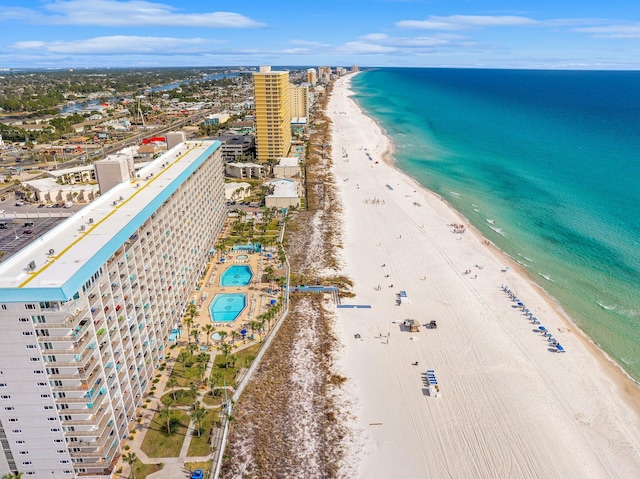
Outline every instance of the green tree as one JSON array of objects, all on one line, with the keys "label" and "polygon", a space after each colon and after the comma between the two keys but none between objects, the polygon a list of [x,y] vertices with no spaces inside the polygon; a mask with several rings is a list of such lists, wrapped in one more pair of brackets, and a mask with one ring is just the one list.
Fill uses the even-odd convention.
[{"label": "green tree", "polygon": [[130,467],[132,478],[135,479],[135,473],[133,465],[137,460],[137,456],[135,452],[131,452],[124,454],[122,457],[123,461],[129,465]]},{"label": "green tree", "polygon": [[195,426],[197,433],[200,438],[202,429],[202,421],[206,415],[206,409],[201,405],[199,401],[195,401],[192,407],[191,418]]},{"label": "green tree", "polygon": [[212,324],[206,324],[203,328],[204,331],[206,335],[207,340],[206,343],[206,347],[209,348],[211,336],[216,330],[215,326]]},{"label": "green tree", "polygon": [[171,422],[173,418],[173,403],[174,403],[173,399],[169,399],[164,405],[159,413],[161,419],[166,419],[167,430],[167,434],[171,434]]},{"label": "green tree", "polygon": [[229,343],[221,343],[219,347],[219,349],[222,353],[224,355],[225,361],[225,368],[228,368],[228,361],[230,353],[231,353],[232,347]]},{"label": "green tree", "polygon": [[176,390],[174,389],[178,384],[178,382],[176,378],[172,377],[170,377],[167,382],[166,385],[167,389],[173,390],[171,392],[171,393],[173,400],[176,401]]}]

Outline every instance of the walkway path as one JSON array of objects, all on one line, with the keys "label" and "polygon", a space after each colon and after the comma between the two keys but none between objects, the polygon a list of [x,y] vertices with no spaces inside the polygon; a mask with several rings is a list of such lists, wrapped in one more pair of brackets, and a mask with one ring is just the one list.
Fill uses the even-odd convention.
[{"label": "walkway path", "polygon": [[[196,457],[189,457],[188,452],[194,430],[193,423],[190,422],[178,457],[172,457],[150,458],[142,449],[142,444],[155,412],[161,408],[160,398],[166,393],[174,389],[189,389],[184,387],[177,387],[166,391],[166,385],[176,360],[179,350],[175,348],[172,352],[172,358],[167,360],[167,368],[161,372],[160,380],[156,385],[156,391],[148,397],[152,402],[146,403],[148,407],[138,410],[143,418],[142,422],[134,426],[134,438],[129,440],[127,444],[130,448],[129,452],[134,452],[140,461],[144,464],[164,464],[164,468],[146,477],[150,479],[177,479],[190,477],[190,471],[185,468],[185,463],[202,462],[210,462],[213,457],[213,453],[206,456]],[[205,377],[209,378],[214,364],[216,353],[212,350],[207,366]],[[130,477],[130,467],[123,463],[123,477]],[[203,403],[203,399],[207,389],[198,392],[197,400]],[[203,405],[206,409],[214,409],[218,407]],[[187,407],[180,407],[180,409],[190,409]]]}]

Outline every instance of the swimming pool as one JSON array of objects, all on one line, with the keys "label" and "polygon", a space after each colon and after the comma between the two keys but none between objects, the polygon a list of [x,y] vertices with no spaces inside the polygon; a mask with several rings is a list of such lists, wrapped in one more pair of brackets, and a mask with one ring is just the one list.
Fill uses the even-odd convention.
[{"label": "swimming pool", "polygon": [[248,259],[248,255],[244,254],[240,254],[235,257],[239,260],[244,260]]},{"label": "swimming pool", "polygon": [[221,275],[220,280],[220,286],[245,286],[249,284],[253,275],[250,267],[246,265],[234,265],[229,268]]},{"label": "swimming pool", "polygon": [[227,294],[216,294],[209,307],[210,315],[212,322],[232,322],[239,316],[246,306],[246,294],[242,293],[231,293]]}]

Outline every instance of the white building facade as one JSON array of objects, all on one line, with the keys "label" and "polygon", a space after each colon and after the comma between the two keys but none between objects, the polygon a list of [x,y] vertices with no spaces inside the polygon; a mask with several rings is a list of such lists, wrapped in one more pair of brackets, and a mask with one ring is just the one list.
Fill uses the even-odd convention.
[{"label": "white building facade", "polygon": [[135,180],[118,185],[0,265],[0,442],[4,453],[0,455],[0,474],[22,472],[25,478],[110,478],[129,428],[163,358],[169,333],[181,321],[189,296],[203,272],[225,218],[222,160],[219,141],[183,142],[139,171]]}]

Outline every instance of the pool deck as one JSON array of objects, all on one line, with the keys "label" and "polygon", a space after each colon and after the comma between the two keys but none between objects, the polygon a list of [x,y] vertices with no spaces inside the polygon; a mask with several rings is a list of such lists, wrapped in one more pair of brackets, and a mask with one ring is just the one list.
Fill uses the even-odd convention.
[{"label": "pool deck", "polygon": [[[270,300],[277,299],[277,294],[268,294],[270,282],[261,282],[264,269],[269,266],[276,268],[279,263],[277,259],[268,259],[265,254],[255,253],[249,253],[244,252],[233,252],[224,255],[225,262],[221,263],[218,255],[209,263],[200,290],[193,292],[190,297],[198,307],[199,315],[196,319],[199,329],[202,333],[199,339],[201,345],[205,345],[207,341],[202,328],[207,324],[212,324],[209,311],[209,307],[216,294],[227,293],[247,293],[247,306],[233,322],[219,322],[213,323],[217,332],[225,331],[230,335],[234,329],[238,332],[243,329],[251,330],[242,326],[252,321],[268,309]],[[249,284],[245,286],[219,286],[220,275],[230,267],[239,264],[250,265],[253,275]],[[257,333],[254,340],[235,341],[237,346],[260,340]],[[238,260],[236,256],[246,256],[247,259]],[[186,342],[186,333],[180,338]],[[210,341],[211,346],[215,343]]]}]

